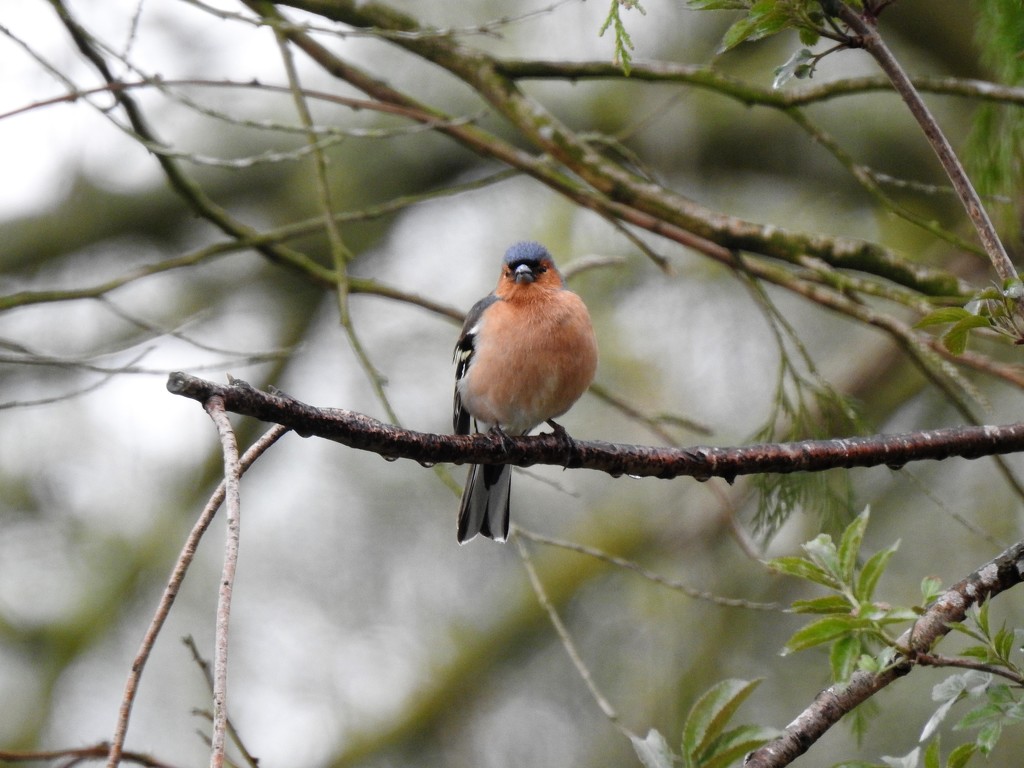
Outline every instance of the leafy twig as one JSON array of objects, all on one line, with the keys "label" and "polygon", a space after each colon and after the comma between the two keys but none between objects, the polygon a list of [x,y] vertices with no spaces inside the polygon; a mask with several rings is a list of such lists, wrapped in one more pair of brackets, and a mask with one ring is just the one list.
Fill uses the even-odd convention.
[{"label": "leafy twig", "polygon": [[804,753],[846,714],[854,710],[886,687],[911,671],[916,654],[929,653],[936,642],[951,631],[951,625],[963,620],[971,607],[981,604],[1020,583],[1024,577],[1024,541],[1015,544],[1001,554],[943,592],[920,617],[895,643],[907,652],[897,655],[880,671],[862,670],[854,673],[848,682],[834,685],[818,694],[813,702],[785,728],[783,735],[750,755],[745,762],[745,768],[776,768],[787,765]]},{"label": "leafy twig", "polygon": [[642,14],[646,13],[638,0],[611,0],[610,4],[609,13],[599,31],[599,36],[603,36],[610,27],[614,29],[615,41],[615,63],[621,65],[622,71],[627,77],[630,73],[632,60],[632,52],[635,47],[621,17],[621,8],[630,9],[635,8]]}]

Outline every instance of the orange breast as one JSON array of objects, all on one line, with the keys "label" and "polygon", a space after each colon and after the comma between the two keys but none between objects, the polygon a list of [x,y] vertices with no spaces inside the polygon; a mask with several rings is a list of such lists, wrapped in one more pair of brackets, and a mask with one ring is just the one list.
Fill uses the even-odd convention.
[{"label": "orange breast", "polygon": [[517,296],[490,306],[478,335],[474,360],[460,384],[463,404],[480,423],[499,424],[510,434],[522,434],[541,423],[565,413],[582,394],[593,380],[597,364],[597,346],[587,310],[581,299],[570,291],[562,290],[546,296],[536,293],[537,301]]}]

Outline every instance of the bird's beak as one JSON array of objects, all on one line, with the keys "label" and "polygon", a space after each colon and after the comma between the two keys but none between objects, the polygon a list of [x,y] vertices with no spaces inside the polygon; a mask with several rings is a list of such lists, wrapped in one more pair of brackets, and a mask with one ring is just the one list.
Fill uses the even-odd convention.
[{"label": "bird's beak", "polygon": [[535,281],[536,277],[529,265],[525,264],[521,264],[515,269],[513,277],[516,283],[531,283]]}]

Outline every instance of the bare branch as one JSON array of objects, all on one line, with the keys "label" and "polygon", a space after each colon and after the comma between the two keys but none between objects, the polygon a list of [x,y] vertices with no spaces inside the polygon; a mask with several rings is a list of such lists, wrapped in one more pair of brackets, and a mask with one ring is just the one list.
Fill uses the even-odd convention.
[{"label": "bare branch", "polygon": [[181,372],[171,373],[167,385],[169,392],[205,403],[214,398],[222,401],[225,410],[288,426],[301,435],[321,437],[389,458],[407,458],[431,465],[439,462],[525,465],[544,464],[601,471],[616,476],[672,478],[686,476],[701,480],[719,476],[730,482],[741,475],[880,466],[899,468],[910,462],[954,457],[971,458],[1024,451],[1024,423],[1001,426],[966,426],[893,435],[881,435],[724,448],[699,446],[681,449],[574,440],[571,448],[553,434],[524,437],[484,435],[439,435],[403,429],[346,409],[313,407],[281,394],[264,393],[237,379],[223,386]]},{"label": "bare branch", "polygon": [[534,542],[586,555],[623,569],[628,570],[651,582],[683,594],[689,597],[726,607],[765,611],[783,611],[783,605],[776,603],[767,603],[719,596],[697,588],[678,580],[668,578],[646,568],[634,560],[615,556],[597,548],[566,540],[549,537],[523,528],[514,524],[516,535]]},{"label": "bare branch", "polygon": [[528,548],[521,538],[517,536],[514,539],[532,588],[570,659],[598,707],[607,719],[627,738],[636,738],[635,734],[621,722],[620,716],[598,687],[588,667],[584,661],[568,629],[548,596],[546,591],[534,565]]},{"label": "bare branch", "polygon": [[[188,649],[194,661],[203,675],[212,695],[214,688],[214,679],[210,663],[202,655],[192,636],[186,636],[183,640],[184,644]],[[259,761],[249,750],[242,741],[240,735],[228,716],[227,721],[227,731],[232,740],[241,753],[246,763],[252,768],[258,768]]]},{"label": "bare branch", "polygon": [[204,407],[217,427],[220,436],[224,458],[225,498],[227,509],[227,527],[223,568],[218,593],[215,636],[213,703],[213,714],[210,768],[220,768],[224,765],[227,733],[227,679],[230,611],[239,547],[240,503],[239,484],[241,472],[236,439],[222,399],[216,396],[204,401]]},{"label": "bare branch", "polygon": [[[7,763],[29,763],[36,764],[43,761],[64,761],[60,764],[70,766],[85,761],[101,759],[108,753],[109,746],[105,741],[91,746],[61,749],[30,751],[0,750],[0,761]],[[144,753],[133,751],[126,751],[121,754],[125,761],[150,768],[174,768],[171,764],[155,758]]]},{"label": "bare branch", "polygon": [[[119,711],[114,737],[105,750],[108,768],[116,768],[119,762],[128,755],[123,749],[131,713],[143,671],[157,638],[165,623],[186,574],[195,556],[200,541],[226,497],[226,482],[222,481],[212,495],[190,532],[175,563],[154,616],[144,635],[141,645],[132,663]],[[243,473],[272,445],[289,430],[285,427],[276,424],[270,429],[245,452],[239,463],[239,472]]]}]

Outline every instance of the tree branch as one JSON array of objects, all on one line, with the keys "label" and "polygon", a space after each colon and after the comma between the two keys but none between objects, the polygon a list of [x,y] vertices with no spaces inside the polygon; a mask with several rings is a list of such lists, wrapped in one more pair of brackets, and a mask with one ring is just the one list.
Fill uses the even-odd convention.
[{"label": "tree branch", "polygon": [[[473,125],[442,124],[438,130],[483,155],[496,158],[518,168],[581,205],[619,218],[665,237],[664,229],[673,227],[688,234],[690,242],[672,238],[703,253],[700,239],[729,250],[745,250],[796,264],[809,254],[836,267],[867,272],[932,296],[970,295],[974,289],[949,273],[908,262],[884,247],[866,241],[821,236],[761,225],[718,212],[634,173],[606,158],[539,103],[520,90],[515,79],[503,73],[500,59],[462,46],[452,39],[428,35],[415,19],[380,3],[345,0],[283,0],[279,5],[289,6],[355,27],[402,34],[387,38],[390,42],[441,67],[470,87],[516,127],[517,131],[542,152],[574,171],[571,177],[552,168],[550,163],[522,151]],[[448,121],[447,116],[437,113],[337,57],[308,35],[288,27],[284,33],[324,69],[380,101],[430,113],[435,120]],[[268,24],[280,23],[279,16],[268,17]],[[626,218],[624,210],[634,211],[638,217]]]},{"label": "tree branch", "polygon": [[227,514],[227,527],[223,568],[219,587],[216,617],[213,699],[213,708],[210,768],[222,768],[225,762],[227,731],[227,685],[230,609],[238,557],[240,513],[239,481],[242,473],[235,435],[222,400],[215,396],[204,401],[203,406],[216,425],[221,440],[224,466],[225,499]]},{"label": "tree branch", "polygon": [[[884,76],[851,77],[819,83],[807,83],[789,90],[782,90],[764,87],[724,74],[709,66],[662,61],[652,62],[632,62],[628,78],[623,74],[621,66],[605,61],[579,61],[520,59],[503,59],[497,65],[500,72],[513,79],[541,79],[571,82],[589,79],[612,79],[624,82],[645,82],[685,84],[732,98],[749,106],[758,105],[782,109],[813,104],[841,97],[877,92],[894,92],[892,81]],[[948,77],[923,76],[911,78],[911,82],[918,91],[1009,104],[1024,104],[1024,88],[975,79]]]},{"label": "tree branch", "polygon": [[859,37],[858,43],[874,58],[917,121],[959,196],[986,252],[1000,278],[1005,281],[1017,278],[1017,272],[1005,249],[985,208],[951,145],[907,74],[879,34],[871,16],[863,16],[851,7],[840,2],[837,6],[838,17]]},{"label": "tree branch", "polygon": [[[62,761],[59,765],[68,766],[76,765],[82,762],[102,759],[107,754],[109,747],[108,743],[102,742],[91,746],[60,749],[31,751],[0,750],[0,761],[7,763],[33,763],[37,764],[43,761]],[[144,753],[132,751],[126,751],[122,753],[124,761],[134,763],[147,768],[175,768],[171,764]]]},{"label": "tree branch", "polygon": [[1017,585],[1024,579],[1024,541],[1017,543],[944,592],[917,622],[898,639],[897,646],[903,649],[886,669],[878,673],[863,671],[855,673],[847,684],[835,684],[818,694],[813,702],[786,728],[781,736],[751,754],[745,762],[745,768],[776,768],[787,765],[809,749],[839,719],[895,680],[909,673],[916,662],[918,654],[925,654],[950,631],[948,624],[965,620],[968,610]]},{"label": "tree branch", "polygon": [[440,435],[403,429],[346,409],[313,407],[280,393],[265,393],[238,379],[222,386],[178,371],[168,376],[168,391],[204,403],[215,397],[221,399],[225,410],[288,426],[301,435],[321,437],[389,458],[408,458],[428,465],[440,462],[523,465],[544,464],[601,471],[615,476],[656,477],[665,479],[687,476],[703,481],[718,476],[731,482],[739,475],[794,472],[885,465],[895,469],[914,461],[955,457],[970,458],[1024,451],[1024,423],[1001,426],[956,427],[910,433],[721,448],[698,446],[681,449],[574,440],[571,447],[553,433],[522,438],[492,435]]},{"label": "tree branch", "polygon": [[[132,711],[143,672],[158,637],[165,623],[186,575],[196,554],[200,541],[226,497],[227,483],[225,478],[216,488],[190,532],[175,563],[156,611],[145,633],[139,649],[132,663],[122,699],[113,737],[107,748],[107,768],[115,768],[128,754],[123,750]],[[256,441],[239,460],[239,472],[244,473],[264,452],[287,432],[287,428],[275,425]]]},{"label": "tree branch", "polygon": [[[272,262],[288,266],[334,284],[336,275],[299,251],[277,243],[259,242],[259,232],[230,216],[229,212],[213,201],[196,181],[185,173],[178,162],[168,154],[154,154],[172,188],[195,213],[235,239],[253,241],[255,249]],[[118,80],[88,32],[69,12],[63,0],[49,0],[79,50],[109,84]],[[112,88],[111,92],[123,110],[137,139],[149,148],[166,146],[149,124],[140,107],[127,91]]]}]

